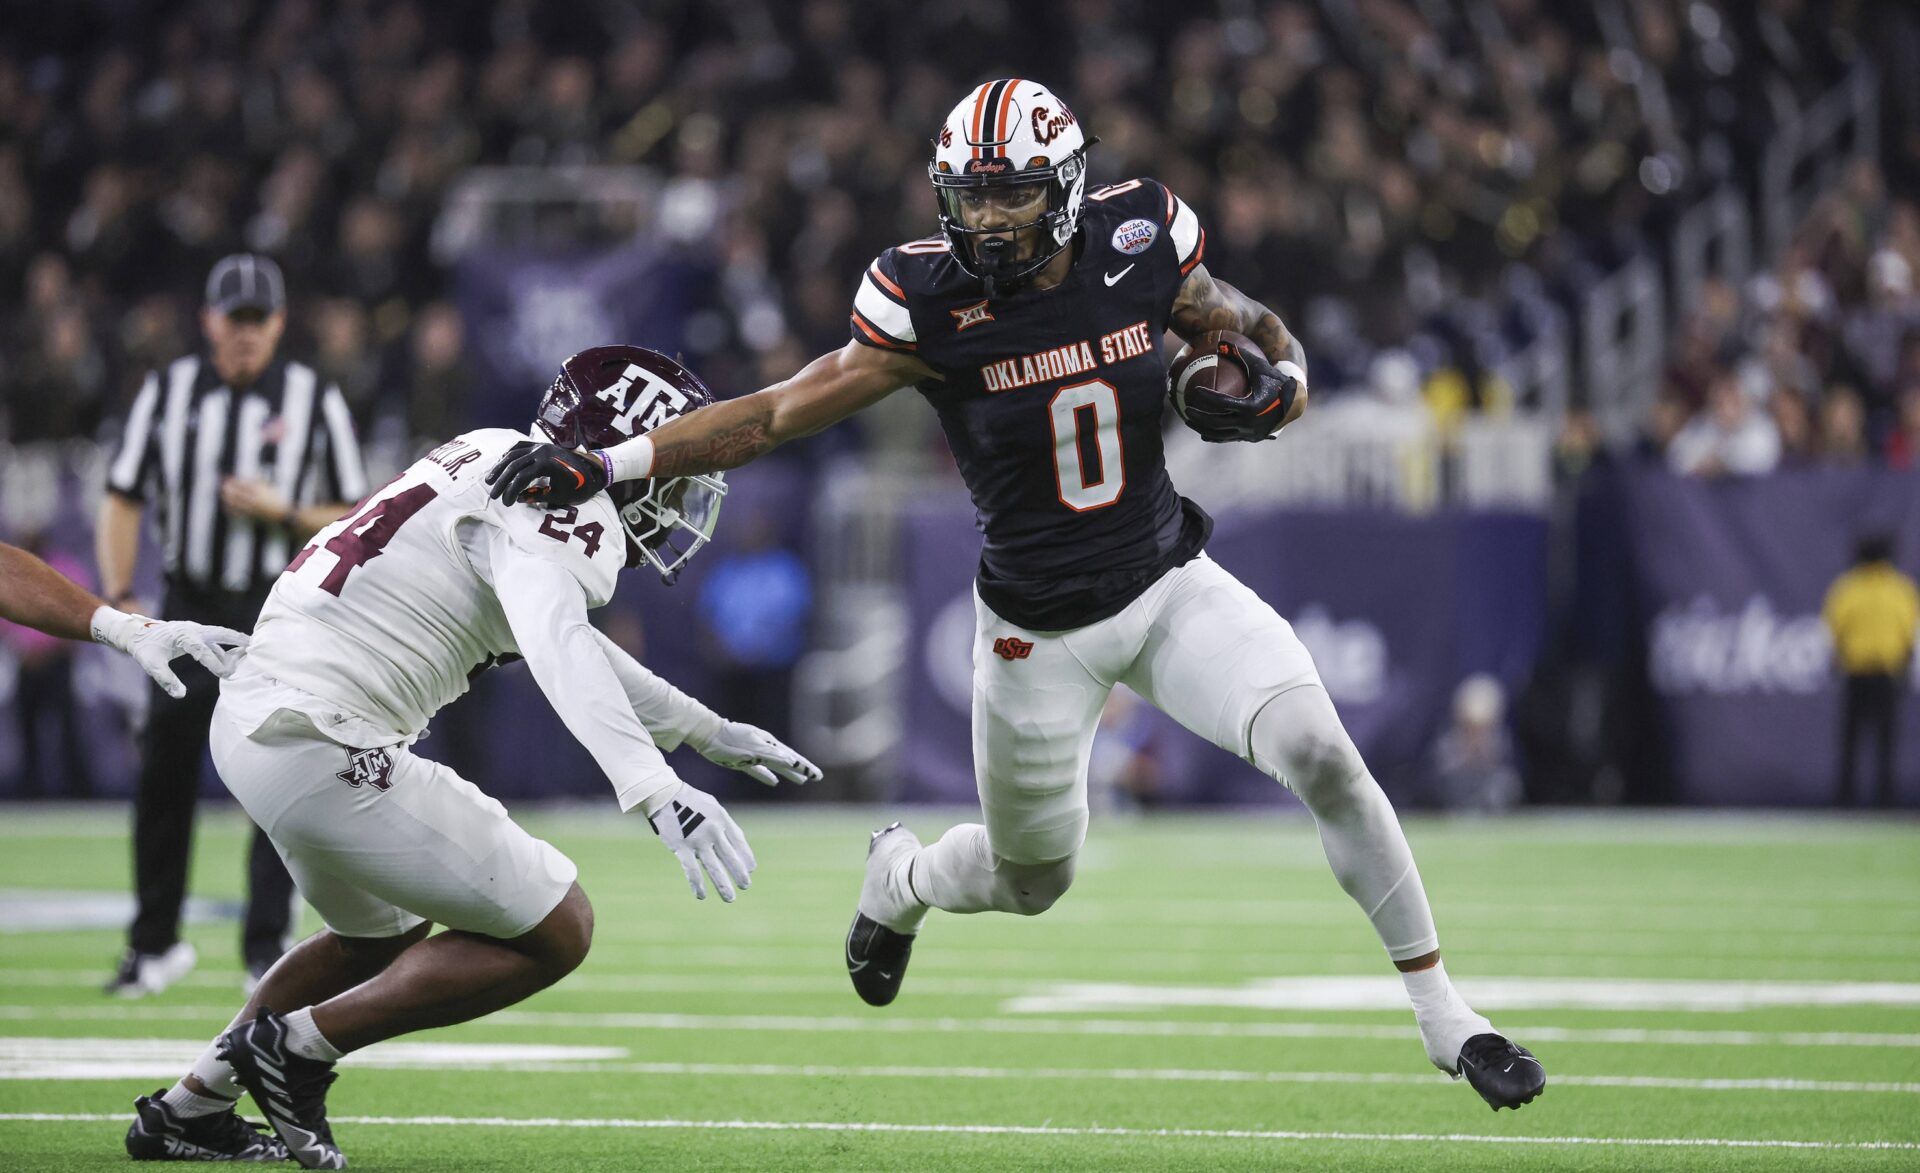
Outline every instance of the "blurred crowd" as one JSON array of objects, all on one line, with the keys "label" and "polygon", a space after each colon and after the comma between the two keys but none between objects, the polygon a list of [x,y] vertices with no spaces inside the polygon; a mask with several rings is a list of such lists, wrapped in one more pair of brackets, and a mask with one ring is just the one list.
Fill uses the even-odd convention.
[{"label": "blurred crowd", "polygon": [[[1122,0],[885,5],[848,0],[430,4],[417,0],[72,0],[0,32],[0,436],[18,441],[92,434],[145,369],[193,344],[195,293],[212,259],[240,248],[273,254],[286,268],[295,311],[291,346],[345,389],[364,426],[429,439],[468,423],[471,376],[449,274],[430,244],[449,187],[474,164],[644,164],[697,210],[720,329],[694,355],[724,394],[748,390],[843,342],[853,281],[873,253],[934,228],[925,139],[950,105],[980,79],[1010,72],[1042,79],[1065,95],[1093,135],[1095,180],[1154,174],[1204,215],[1215,270],[1280,310],[1307,340],[1318,388],[1360,381],[1380,354],[1407,355],[1469,410],[1497,391],[1483,374],[1707,186],[1750,178],[1774,115],[1831,87],[1861,44],[1896,52],[1912,21],[1895,5],[1779,0],[1642,0],[1610,6],[1527,0],[1217,0],[1193,6]],[[1771,290],[1719,291],[1689,324],[1662,411],[1680,452],[1692,418],[1773,420],[1782,454],[1823,449],[1854,402],[1866,446],[1908,460],[1920,402],[1903,409],[1899,371],[1913,372],[1894,320],[1911,311],[1913,212],[1864,180],[1840,196]],[[1719,387],[1734,338],[1779,382],[1763,396],[1743,373],[1740,419]],[[1915,143],[1896,137],[1892,181],[1911,182]]]},{"label": "blurred crowd", "polygon": [[1681,321],[1648,432],[1648,446],[1662,451],[1675,471],[1701,475],[1757,475],[1781,466],[1882,464],[1899,469],[1920,468],[1920,300],[1914,277],[1920,266],[1920,202],[1890,197],[1879,166],[1863,160],[1855,164],[1839,187],[1820,198],[1780,263],[1737,288],[1714,281]]}]

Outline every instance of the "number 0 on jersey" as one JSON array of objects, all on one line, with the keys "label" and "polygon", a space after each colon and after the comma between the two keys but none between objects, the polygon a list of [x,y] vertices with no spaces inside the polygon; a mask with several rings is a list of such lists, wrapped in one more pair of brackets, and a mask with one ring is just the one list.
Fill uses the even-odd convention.
[{"label": "number 0 on jersey", "polygon": [[1119,429],[1119,406],[1115,387],[1104,380],[1097,379],[1060,388],[1049,404],[1059,500],[1077,513],[1108,507],[1120,497],[1125,485],[1123,453]]}]

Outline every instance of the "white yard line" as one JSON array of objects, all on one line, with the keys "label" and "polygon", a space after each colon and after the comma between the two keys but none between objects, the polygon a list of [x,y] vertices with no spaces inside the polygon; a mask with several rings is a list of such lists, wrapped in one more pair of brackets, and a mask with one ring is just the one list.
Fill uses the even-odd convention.
[{"label": "white yard line", "polygon": [[[1034,1068],[729,1064],[637,1062],[574,1063],[565,1061],[503,1064],[506,1071],[548,1073],[612,1073],[669,1076],[1021,1080],[1106,1080],[1134,1082],[1289,1084],[1381,1084],[1447,1087],[1452,1083],[1442,1074],[1132,1068]],[[1829,1081],[1776,1078],[1728,1079],[1627,1076],[1586,1076],[1550,1074],[1549,1086],[1708,1091],[1753,1091],[1920,1095],[1920,1083],[1881,1081]]]},{"label": "white yard line", "polygon": [[[612,1013],[506,1010],[477,1021],[473,1026],[603,1029],[823,1033],[936,1033],[1059,1036],[1076,1035],[1134,1037],[1412,1039],[1418,1034],[1412,1026],[1296,1022],[934,1017]],[[1920,1048],[1920,1033],[1811,1032],[1526,1026],[1513,1029],[1522,1042],[1646,1045],[1857,1047]],[[38,1006],[0,1005],[0,1021],[55,1021],[201,1022],[213,1030],[231,1019],[232,1006],[150,1006],[105,1004],[94,1006]]]},{"label": "white yard line", "polygon": [[[706,993],[851,994],[851,988],[843,975],[828,971],[812,974],[791,973],[681,972],[577,973],[567,976],[565,991],[612,993],[639,992]],[[980,979],[930,976],[915,979],[915,992],[934,995],[1009,997],[1032,993],[1050,980]],[[24,987],[69,988],[90,993],[97,989],[107,969],[10,969],[0,965],[0,991],[11,985]],[[175,981],[175,986],[240,991],[240,979],[235,972],[195,972]]]},{"label": "white yard line", "polygon": [[[375,1126],[540,1128],[855,1133],[954,1135],[995,1135],[1188,1140],[1237,1140],[1383,1142],[1557,1146],[1905,1151],[1920,1150],[1920,1141],[1849,1141],[1695,1137],[1514,1136],[1461,1133],[1376,1133],[1325,1131],[980,1124],[918,1124],[883,1122],[700,1120],[619,1118],[395,1116],[334,1116],[332,1123]],[[125,1114],[51,1113],[0,1113],[0,1121],[78,1123],[125,1122]]]},{"label": "white yard line", "polygon": [[[1450,1082],[1439,1073],[1292,1071],[1123,1067],[1119,1068],[707,1063],[633,1061],[625,1048],[502,1044],[388,1042],[354,1053],[346,1062],[353,1067],[431,1070],[472,1070],[556,1074],[624,1074],[678,1077],[1086,1081],[1252,1084],[1386,1084],[1445,1088]],[[0,1038],[0,1081],[108,1081],[173,1077],[190,1065],[205,1046],[201,1039]],[[1554,1074],[1552,1085],[1628,1089],[1797,1092],[1920,1095],[1920,1083],[1884,1081],[1833,1081],[1784,1078],[1705,1078]]]},{"label": "white yard line", "polygon": [[[1563,978],[1475,976],[1458,981],[1462,995],[1473,1005],[1508,1012],[1557,1009],[1642,1012],[1661,1011],[1723,1013],[1765,1008],[1806,1006],[1920,1008],[1920,983],[1829,981],[1750,981]],[[1178,985],[1117,982],[1041,983],[1031,993],[1005,1002],[1002,1012],[1041,1014],[1154,1011],[1206,1008],[1276,1011],[1399,1011],[1408,1007],[1404,985],[1397,977],[1369,974],[1247,979],[1237,984]]]}]

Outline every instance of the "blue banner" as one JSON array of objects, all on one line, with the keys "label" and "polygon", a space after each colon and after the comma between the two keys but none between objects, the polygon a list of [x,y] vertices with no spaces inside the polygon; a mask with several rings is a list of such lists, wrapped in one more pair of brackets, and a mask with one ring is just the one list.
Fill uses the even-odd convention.
[{"label": "blue banner", "polygon": [[[1892,536],[1901,566],[1911,575],[1920,570],[1920,476],[1875,470],[1802,470],[1753,479],[1700,480],[1649,468],[1620,474],[1615,488],[1649,688],[1657,702],[1673,767],[1675,797],[1686,803],[1722,805],[1802,805],[1834,802],[1840,756],[1840,681],[1820,613],[1827,590],[1852,561],[1855,543],[1869,533]],[[1920,771],[1920,724],[1909,702],[1901,707],[1896,753],[1900,791],[1912,804]]]},{"label": "blue banner", "polygon": [[534,403],[567,357],[589,347],[617,342],[638,344],[673,355],[687,350],[687,317],[705,302],[711,267],[690,262],[657,247],[638,242],[610,252],[559,254],[519,252],[475,252],[462,259],[454,277],[479,391],[471,425],[525,427]]}]

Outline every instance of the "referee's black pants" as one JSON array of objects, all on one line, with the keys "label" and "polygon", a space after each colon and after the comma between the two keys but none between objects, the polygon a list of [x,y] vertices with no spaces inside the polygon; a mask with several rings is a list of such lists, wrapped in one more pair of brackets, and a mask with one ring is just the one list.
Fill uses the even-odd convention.
[{"label": "referee's black pants", "polygon": [[1877,766],[1876,803],[1881,806],[1892,806],[1894,797],[1894,753],[1897,715],[1901,678],[1891,673],[1847,674],[1844,687],[1840,774],[1837,801],[1840,806],[1852,805],[1857,760],[1864,745],[1870,737],[1876,749]]},{"label": "referee's black pants", "polygon": [[[173,664],[189,692],[177,701],[154,686],[147,724],[140,737],[141,763],[134,805],[134,865],[138,909],[129,934],[129,945],[139,953],[161,953],[178,941],[192,848],[193,821],[212,714],[219,695],[218,678],[184,657]],[[242,957],[250,967],[273,962],[283,951],[292,916],[294,884],[270,839],[255,827],[248,860],[249,893],[242,934]],[[225,592],[201,592],[170,585],[161,615],[250,631],[266,596]]]}]

